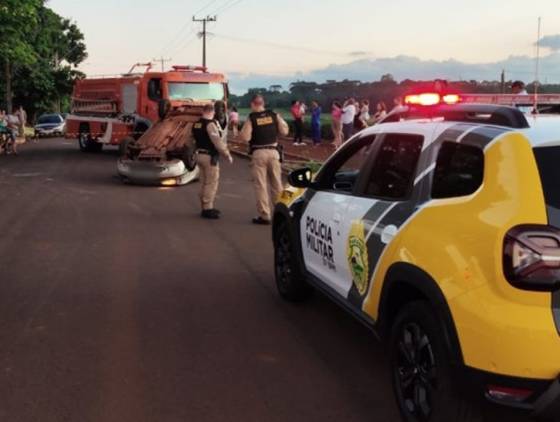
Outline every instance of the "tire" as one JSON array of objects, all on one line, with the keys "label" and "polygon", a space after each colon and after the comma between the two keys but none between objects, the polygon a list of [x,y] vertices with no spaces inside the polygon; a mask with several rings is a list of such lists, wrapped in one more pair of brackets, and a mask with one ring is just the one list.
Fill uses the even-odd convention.
[{"label": "tire", "polygon": [[394,393],[403,421],[410,422],[479,422],[484,420],[481,413],[474,403],[470,403],[456,388],[457,380],[453,378],[449,354],[444,343],[443,328],[436,318],[436,313],[427,302],[421,301],[407,304],[399,311],[391,330],[390,348],[391,370]]},{"label": "tire", "polygon": [[301,270],[300,270],[296,260],[295,246],[291,238],[289,227],[285,221],[281,221],[275,228],[274,245],[275,278],[278,291],[281,297],[287,301],[292,302],[302,302],[308,299],[311,295],[313,291],[312,287],[306,282]]},{"label": "tire", "polygon": [[186,147],[182,154],[181,159],[185,165],[186,169],[190,172],[194,171],[197,167],[196,152],[193,148]]},{"label": "tire", "polygon": [[149,128],[149,125],[143,122],[137,122],[134,128],[133,133],[133,139],[136,140],[140,139]]},{"label": "tire", "polygon": [[130,158],[129,153],[129,147],[130,145],[135,143],[135,139],[132,137],[124,137],[126,138],[122,139],[119,145],[119,156],[122,158]]},{"label": "tire", "polygon": [[82,132],[79,134],[78,141],[79,147],[82,152],[99,152],[103,149],[103,144],[96,142],[92,140],[89,134],[90,133]]}]

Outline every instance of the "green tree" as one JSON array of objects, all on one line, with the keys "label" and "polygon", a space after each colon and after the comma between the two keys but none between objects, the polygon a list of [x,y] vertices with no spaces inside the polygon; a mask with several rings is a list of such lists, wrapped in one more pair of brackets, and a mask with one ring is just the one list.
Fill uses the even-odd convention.
[{"label": "green tree", "polygon": [[[60,111],[63,102],[67,104],[75,79],[85,76],[75,68],[87,58],[83,35],[77,26],[69,20],[63,18],[46,6],[44,0],[18,1],[8,0],[8,6],[0,6],[1,14],[16,13],[20,3],[32,6],[33,13],[27,15],[27,19],[13,19],[7,26],[0,26],[0,31],[5,30],[6,37],[0,37],[0,43],[4,42],[8,45],[15,45],[19,42],[26,54],[13,55],[9,57],[10,63],[10,72],[4,72],[4,81],[7,107],[11,108],[13,99],[21,104],[33,114],[37,111],[55,110]],[[22,36],[22,20],[25,25],[25,37]]]},{"label": "green tree", "polygon": [[12,112],[12,104],[13,94],[12,83],[14,71],[21,65],[31,65],[35,62],[37,57],[30,39],[29,34],[30,30],[33,31],[37,28],[39,7],[43,4],[43,0],[2,0],[0,7],[0,61],[2,62],[5,100],[8,111]]}]

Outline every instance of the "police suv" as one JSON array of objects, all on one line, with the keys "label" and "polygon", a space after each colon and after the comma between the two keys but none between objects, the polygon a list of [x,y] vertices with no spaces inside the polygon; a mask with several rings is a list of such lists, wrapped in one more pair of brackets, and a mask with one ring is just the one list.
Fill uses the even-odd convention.
[{"label": "police suv", "polygon": [[304,301],[316,287],[388,341],[395,397],[404,421],[478,421],[483,408],[476,399],[508,407],[545,420],[560,420],[560,115],[525,115],[516,108],[497,104],[471,103],[459,96],[428,93],[407,97],[407,105],[391,113],[383,122],[358,134],[333,155],[314,177],[309,169],[298,169],[289,176],[290,187],[283,192],[274,213],[273,230],[276,281],[281,296],[290,301]]}]

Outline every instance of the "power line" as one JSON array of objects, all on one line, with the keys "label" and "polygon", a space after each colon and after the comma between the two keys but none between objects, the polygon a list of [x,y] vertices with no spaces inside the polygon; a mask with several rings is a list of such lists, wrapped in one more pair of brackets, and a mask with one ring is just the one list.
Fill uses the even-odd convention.
[{"label": "power line", "polygon": [[[161,53],[163,55],[170,55],[175,56],[177,52],[184,50],[185,47],[191,44],[195,40],[192,36],[195,32],[192,22],[189,22],[183,26],[172,40],[172,41],[168,43]],[[211,16],[224,13],[230,10],[244,0],[227,0],[217,7],[213,13],[210,13]],[[202,7],[197,10],[193,15],[197,15],[207,9],[216,4],[217,0],[211,0]],[[189,29],[190,27],[190,31],[186,31]]]},{"label": "power line", "polygon": [[158,59],[157,58],[151,59],[155,62],[160,62],[161,64],[161,71],[164,72],[165,70],[165,63],[173,61],[172,60],[171,58],[167,58],[167,59],[162,56]]},{"label": "power line", "polygon": [[352,55],[350,53],[336,52],[325,50],[316,49],[305,47],[291,45],[259,40],[226,35],[222,34],[215,34],[214,35],[221,38],[230,40],[236,42],[254,44],[263,45],[275,48],[287,50],[295,50],[315,54],[334,56],[341,56],[348,57]]},{"label": "power line", "polygon": [[194,15],[198,15],[199,14],[214,4],[218,0],[211,0],[204,6],[195,12],[194,11]]},{"label": "power line", "polygon": [[212,13],[210,14],[214,15],[223,14],[235,6],[243,1],[244,0],[226,0],[221,6]]},{"label": "power line", "polygon": [[[192,27],[192,22],[188,22],[181,27],[181,28],[167,45],[163,47],[163,50],[161,51],[161,55],[164,55],[168,53],[170,49],[180,41],[183,35],[183,33],[189,29],[189,27]],[[218,0],[211,0],[202,7],[200,8],[194,13],[196,15],[203,11],[214,4]]]},{"label": "power line", "polygon": [[174,55],[175,56],[180,52],[183,50],[194,41],[196,40],[197,31],[193,28],[192,28],[188,35],[187,35],[183,41],[182,45],[175,50]]}]

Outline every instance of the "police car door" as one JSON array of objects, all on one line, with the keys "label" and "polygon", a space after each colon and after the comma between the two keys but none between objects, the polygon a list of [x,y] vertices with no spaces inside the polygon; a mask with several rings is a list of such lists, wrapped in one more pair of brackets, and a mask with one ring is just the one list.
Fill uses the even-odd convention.
[{"label": "police car door", "polygon": [[420,186],[416,182],[426,137],[431,137],[433,132],[430,128],[426,128],[426,133],[385,133],[378,136],[374,153],[369,166],[364,172],[361,185],[357,189],[347,211],[347,218],[351,219],[347,238],[342,240],[345,244],[347,253],[345,267],[347,280],[345,296],[352,305],[360,311],[363,306],[363,302],[369,291],[379,261],[385,249],[392,241],[402,226],[418,209],[420,190]]},{"label": "police car door", "polygon": [[[306,270],[335,292],[343,296],[347,295],[351,281],[348,271],[346,241],[350,233],[352,219],[361,217],[360,210],[350,207],[355,191],[360,184],[364,169],[372,152],[375,135],[354,138],[345,144],[323,167],[316,180],[316,189],[312,194],[301,220],[300,228],[303,254]],[[350,208],[354,215],[348,215]]]}]

